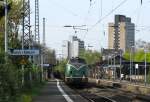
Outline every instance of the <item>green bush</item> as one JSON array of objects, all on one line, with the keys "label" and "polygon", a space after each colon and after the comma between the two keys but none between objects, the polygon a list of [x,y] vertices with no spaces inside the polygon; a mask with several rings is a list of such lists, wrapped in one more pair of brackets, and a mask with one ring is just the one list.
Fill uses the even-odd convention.
[{"label": "green bush", "polygon": [[0,102],[2,101],[3,102],[15,102],[16,100],[16,98],[19,92],[19,86],[17,73],[14,66],[9,62],[9,64],[2,64],[1,62],[0,67],[0,95],[1,99],[0,97]]},{"label": "green bush", "polygon": [[[7,63],[6,63],[4,58],[4,54],[0,53],[0,102],[31,102],[32,96],[33,93],[34,95],[37,91],[34,92],[32,91],[36,89],[42,84],[41,79],[41,68],[34,66],[30,63],[28,63],[25,67],[24,71],[22,71],[21,66],[17,64],[15,64],[11,62],[11,58],[8,58]],[[24,72],[24,85],[22,85],[22,76]],[[30,78],[30,74],[31,72],[31,76]],[[32,78],[32,80],[29,79]]]},{"label": "green bush", "polygon": [[32,102],[32,97],[29,95],[22,95],[21,98],[21,102]]}]

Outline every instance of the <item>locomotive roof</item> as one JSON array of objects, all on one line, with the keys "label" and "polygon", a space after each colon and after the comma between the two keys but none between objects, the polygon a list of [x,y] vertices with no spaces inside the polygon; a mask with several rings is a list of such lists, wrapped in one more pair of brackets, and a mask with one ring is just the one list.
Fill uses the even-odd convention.
[{"label": "locomotive roof", "polygon": [[69,63],[82,63],[86,64],[86,61],[82,58],[77,57],[75,58],[71,58],[69,61]]}]

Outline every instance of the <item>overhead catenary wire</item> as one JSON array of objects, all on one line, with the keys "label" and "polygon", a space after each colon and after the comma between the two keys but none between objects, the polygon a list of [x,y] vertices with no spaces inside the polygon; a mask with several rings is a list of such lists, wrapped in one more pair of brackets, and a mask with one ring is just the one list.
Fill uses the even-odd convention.
[{"label": "overhead catenary wire", "polygon": [[[140,19],[141,11],[141,7],[140,5],[140,11],[139,9],[137,15],[136,24],[138,25]],[[136,26],[136,27],[137,27],[137,26]]]},{"label": "overhead catenary wire", "polygon": [[[90,3],[87,14],[84,21],[84,24],[87,25],[87,21],[91,10],[92,5],[93,7],[93,2],[92,4],[93,0],[90,0]],[[86,37],[86,36],[88,33],[88,27],[87,30],[83,36],[84,41]]]},{"label": "overhead catenary wire", "polygon": [[86,24],[91,10],[92,5],[93,7],[93,2],[92,4],[93,0],[90,0],[88,10],[86,16],[85,14],[84,24],[86,25],[88,24]]},{"label": "overhead catenary wire", "polygon": [[141,0],[141,6],[143,4],[143,0]]},{"label": "overhead catenary wire", "polygon": [[[103,34],[103,36],[102,35],[100,41],[104,40],[105,39],[105,34],[107,34],[105,33],[104,24],[102,24],[102,34]],[[101,15],[100,16],[101,19],[103,17],[103,0],[101,0],[100,4],[101,4],[101,8],[100,7]],[[104,46],[101,42],[100,45],[102,49]],[[104,38],[103,37],[104,37]]]},{"label": "overhead catenary wire", "polygon": [[82,19],[84,19],[76,13],[66,7],[59,3],[54,0],[52,0],[50,1],[54,3],[52,4],[54,4],[60,8],[64,10],[73,16],[78,17]]},{"label": "overhead catenary wire", "polygon": [[[126,2],[128,1],[126,0],[124,0],[120,3],[113,9],[107,14],[103,17],[102,16],[102,0],[101,3],[101,16],[99,20],[93,25],[91,27],[87,28],[89,30],[85,33],[84,38],[85,40],[86,36],[90,30],[91,30],[98,24],[103,20],[106,18],[115,11]],[[105,35],[105,31],[103,31],[104,37]],[[91,1],[93,0],[89,0]]]},{"label": "overhead catenary wire", "polygon": [[[143,19],[140,19],[140,18],[142,11],[143,7],[144,8],[143,4],[143,0],[140,0],[140,7],[138,11],[137,16],[136,22],[137,26],[136,24],[135,27],[136,34],[140,34],[144,32],[145,31],[149,31],[150,27],[150,26],[143,26],[138,22],[141,22],[139,21]],[[140,25],[140,26],[139,27],[139,25]]]},{"label": "overhead catenary wire", "polygon": [[125,3],[129,0],[123,0],[122,2],[109,12],[107,13],[109,14],[107,14],[103,17],[98,20],[93,26],[88,29],[91,30],[92,29],[103,20],[105,19],[115,11]]}]

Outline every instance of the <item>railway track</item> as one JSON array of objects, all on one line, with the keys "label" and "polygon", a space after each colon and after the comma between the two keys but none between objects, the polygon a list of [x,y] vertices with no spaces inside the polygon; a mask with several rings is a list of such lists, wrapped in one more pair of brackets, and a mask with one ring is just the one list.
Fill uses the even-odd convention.
[{"label": "railway track", "polygon": [[116,101],[108,98],[108,97],[99,96],[92,94],[88,93],[84,94],[86,93],[82,94],[84,93],[80,93],[81,96],[88,100],[90,101],[88,102],[116,102]]},{"label": "railway track", "polygon": [[78,87],[70,86],[70,87],[83,97],[87,99],[88,100],[90,101],[88,102],[150,102],[150,98],[147,99],[147,97],[141,97],[141,95],[138,95],[130,92],[124,91],[118,88],[105,86],[97,86],[94,84],[90,83],[85,86],[83,87]]}]

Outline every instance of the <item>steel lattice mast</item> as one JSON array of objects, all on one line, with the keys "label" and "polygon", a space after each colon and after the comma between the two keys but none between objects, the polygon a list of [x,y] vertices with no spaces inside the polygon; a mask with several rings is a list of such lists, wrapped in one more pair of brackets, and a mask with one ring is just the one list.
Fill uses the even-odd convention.
[{"label": "steel lattice mast", "polygon": [[[23,4],[22,19],[22,49],[30,49],[31,42],[29,41],[31,41],[30,38],[30,0],[23,0]],[[24,85],[24,73],[22,75],[22,85]],[[24,72],[24,65],[22,65],[22,71]],[[23,58],[21,59],[24,59],[24,56],[22,56]]]},{"label": "steel lattice mast", "polygon": [[36,41],[39,45],[40,44],[40,40],[39,27],[39,0],[35,0],[35,43]]},{"label": "steel lattice mast", "polygon": [[22,45],[23,43],[22,47],[26,49],[29,49],[30,47],[30,42],[31,44],[30,39],[30,0],[23,0],[23,41]]}]

